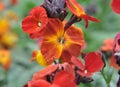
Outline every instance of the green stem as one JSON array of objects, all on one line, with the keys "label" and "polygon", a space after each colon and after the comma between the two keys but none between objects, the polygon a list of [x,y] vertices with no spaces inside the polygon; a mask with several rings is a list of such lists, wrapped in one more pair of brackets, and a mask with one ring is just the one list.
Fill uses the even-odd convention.
[{"label": "green stem", "polygon": [[107,87],[110,87],[110,83],[105,76],[104,72],[103,71],[102,69],[101,73],[107,85]]}]

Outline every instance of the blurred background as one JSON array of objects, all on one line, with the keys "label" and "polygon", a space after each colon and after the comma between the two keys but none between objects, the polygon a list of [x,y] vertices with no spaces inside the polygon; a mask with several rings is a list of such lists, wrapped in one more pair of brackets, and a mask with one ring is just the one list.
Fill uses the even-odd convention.
[{"label": "blurred background", "polygon": [[[0,87],[23,87],[32,76],[34,72],[38,71],[44,67],[39,66],[36,62],[30,62],[31,54],[33,50],[37,50],[39,48],[35,40],[30,39],[29,36],[22,31],[21,24],[22,20],[28,15],[30,10],[34,7],[42,4],[44,0],[0,0]],[[99,19],[101,21],[98,23],[89,22],[89,26],[86,30],[84,26],[85,25],[84,21],[74,24],[77,26],[82,28],[86,42],[86,48],[83,52],[97,51],[104,43],[105,45],[104,40],[111,38],[112,39],[115,37],[116,33],[120,31],[120,15],[115,14],[111,9],[110,5],[111,1],[112,0],[77,0],[84,8],[85,9],[87,14],[91,15]],[[96,73],[98,74],[93,75],[94,81],[88,84],[83,84],[81,83],[79,87],[107,87],[106,83],[100,73]],[[118,79],[117,70],[117,68],[113,68],[108,64],[106,67],[105,72],[104,72],[107,77],[111,77],[108,79],[112,80],[108,83],[110,83],[111,87],[115,87],[116,83]],[[66,17],[68,18],[72,15],[70,14]]]}]

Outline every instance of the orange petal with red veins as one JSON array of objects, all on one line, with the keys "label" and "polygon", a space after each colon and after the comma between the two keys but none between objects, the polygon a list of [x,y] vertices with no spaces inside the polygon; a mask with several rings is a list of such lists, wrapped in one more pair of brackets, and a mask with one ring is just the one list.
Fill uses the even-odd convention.
[{"label": "orange petal with red veins", "polygon": [[62,62],[69,62],[70,63],[71,62],[71,58],[72,56],[67,50],[63,50],[62,53],[61,57],[60,57],[62,60]]},{"label": "orange petal with red veins", "polygon": [[85,67],[87,71],[87,72],[94,73],[99,71],[103,68],[104,64],[104,63],[101,57],[98,53],[92,52],[91,52],[87,54],[85,58]]},{"label": "orange petal with red veins", "polygon": [[[75,83],[74,82],[74,78],[75,80],[74,75],[73,77],[70,73],[63,71],[61,71],[57,73],[54,78],[53,84],[56,84],[60,86],[61,87],[77,87]],[[61,75],[62,75],[62,76],[61,77]]]},{"label": "orange petal with red veins", "polygon": [[120,0],[112,0],[111,6],[114,12],[118,14],[120,14]]},{"label": "orange petal with red veins", "polygon": [[62,48],[62,44],[59,43],[59,38],[61,38],[64,32],[62,22],[60,20],[56,19],[51,19],[49,22],[47,27],[46,28],[46,32],[45,32],[41,47],[41,51],[44,56],[46,61],[48,64],[52,63],[55,59],[60,58],[62,52],[63,46]]},{"label": "orange petal with red veins", "polygon": [[65,36],[68,41],[70,40],[71,42],[82,46],[83,44],[84,46],[84,36],[81,28],[78,28],[74,26],[72,26],[66,31]]}]

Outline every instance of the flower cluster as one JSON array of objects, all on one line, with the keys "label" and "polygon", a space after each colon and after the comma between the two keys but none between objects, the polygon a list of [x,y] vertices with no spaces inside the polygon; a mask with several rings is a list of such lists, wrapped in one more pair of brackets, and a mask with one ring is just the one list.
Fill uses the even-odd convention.
[{"label": "flower cluster", "polygon": [[[18,19],[18,17],[14,11],[11,11],[5,8],[3,8],[1,9],[1,7],[0,6],[1,11],[3,11],[1,10],[4,9],[4,13],[2,12],[1,12],[0,16],[1,14],[0,19],[0,64],[3,68],[4,70],[8,70],[10,68],[11,62],[11,54],[10,50],[13,46],[14,48],[14,46],[18,40],[18,37],[16,33],[14,32],[13,32],[11,24],[11,21],[14,21],[12,20],[17,21]],[[3,4],[4,6],[4,3],[0,3]]]},{"label": "flower cluster", "polygon": [[[40,71],[35,73],[32,78],[24,87],[77,87],[81,82],[86,83],[93,81],[92,74],[99,71],[103,68],[104,64],[102,60],[101,54],[98,52],[83,53],[82,50],[85,44],[84,36],[81,28],[79,28],[74,25],[73,24],[82,20],[82,19],[86,22],[85,26],[87,29],[88,25],[88,21],[99,22],[99,20],[93,17],[86,14],[82,6],[75,0],[44,0],[43,4],[32,9],[27,17],[24,18],[22,22],[22,27],[23,31],[29,35],[32,39],[38,39],[38,43],[40,48],[40,50],[33,51],[32,56],[32,61],[36,60],[40,65],[45,66],[46,66],[45,69],[41,70]],[[72,12],[72,16],[71,17],[68,21],[66,20],[65,19],[68,13],[67,9],[68,9]],[[81,55],[83,59],[81,59],[77,58]],[[81,61],[84,60],[84,62]]]}]

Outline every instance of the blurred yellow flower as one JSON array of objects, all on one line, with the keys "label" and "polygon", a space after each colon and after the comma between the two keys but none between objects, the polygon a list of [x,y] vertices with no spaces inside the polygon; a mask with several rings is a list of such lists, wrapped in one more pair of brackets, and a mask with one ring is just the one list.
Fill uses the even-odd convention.
[{"label": "blurred yellow flower", "polygon": [[13,47],[16,43],[18,41],[18,37],[15,33],[11,32],[8,32],[4,33],[1,37],[1,38],[0,42],[7,47]]},{"label": "blurred yellow flower", "polygon": [[18,21],[19,20],[18,16],[14,11],[10,10],[6,12],[5,16],[8,20],[12,21],[10,20]]},{"label": "blurred yellow flower", "polygon": [[11,64],[10,51],[8,50],[0,50],[0,65],[6,70],[8,70],[9,69]]},{"label": "blurred yellow flower", "polygon": [[8,31],[8,30],[10,27],[9,21],[7,19],[1,18],[0,19],[0,35],[3,34],[7,31]]}]

